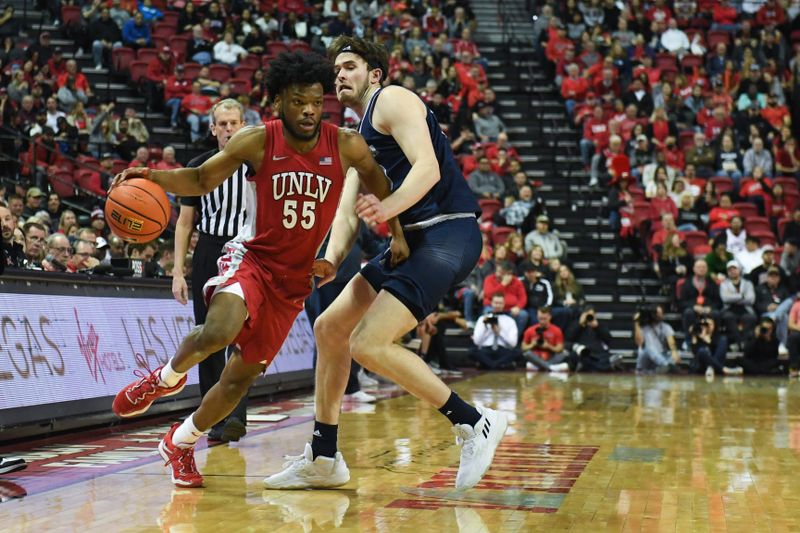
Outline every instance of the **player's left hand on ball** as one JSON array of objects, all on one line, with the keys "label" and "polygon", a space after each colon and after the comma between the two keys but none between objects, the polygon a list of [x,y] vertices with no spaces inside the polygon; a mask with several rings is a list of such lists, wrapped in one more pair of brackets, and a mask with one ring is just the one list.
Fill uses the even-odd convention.
[{"label": "player's left hand on ball", "polygon": [[315,277],[320,279],[317,283],[317,287],[321,287],[335,279],[336,273],[336,269],[332,263],[324,259],[316,259],[313,264],[311,269],[312,285]]},{"label": "player's left hand on ball", "polygon": [[390,265],[393,267],[407,260],[410,255],[410,249],[404,237],[396,238],[398,237],[392,237],[390,245],[391,255]]},{"label": "player's left hand on ball", "polygon": [[357,215],[369,225],[385,222],[387,219],[384,207],[380,200],[374,194],[359,194],[357,200],[355,207]]},{"label": "player's left hand on ball", "polygon": [[125,180],[136,178],[141,178],[148,179],[149,169],[146,167],[133,167],[124,170],[114,177],[108,189],[108,193]]}]

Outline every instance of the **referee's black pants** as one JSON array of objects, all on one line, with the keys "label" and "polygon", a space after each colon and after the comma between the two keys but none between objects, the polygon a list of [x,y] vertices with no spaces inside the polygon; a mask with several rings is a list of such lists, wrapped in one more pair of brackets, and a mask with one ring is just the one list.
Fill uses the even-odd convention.
[{"label": "referee's black pants", "polygon": [[[191,278],[195,323],[199,325],[205,322],[207,311],[202,289],[206,281],[218,274],[217,260],[221,256],[224,245],[229,239],[222,237],[214,237],[201,232],[192,259],[192,273]],[[227,360],[228,353],[231,347],[222,350],[212,354],[200,363],[198,368],[201,397],[205,396],[208,392],[219,380]],[[247,396],[245,396],[229,415],[246,423]],[[217,425],[223,424],[224,420]]]}]

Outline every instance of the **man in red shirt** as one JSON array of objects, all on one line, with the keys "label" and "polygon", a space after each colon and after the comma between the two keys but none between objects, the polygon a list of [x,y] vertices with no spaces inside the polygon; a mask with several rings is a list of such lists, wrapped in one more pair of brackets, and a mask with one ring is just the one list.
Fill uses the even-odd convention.
[{"label": "man in red shirt", "polygon": [[170,122],[173,129],[177,128],[177,121],[181,106],[182,99],[191,93],[192,89],[192,82],[184,76],[184,65],[177,65],[173,75],[168,77],[164,87],[164,92],[165,106],[170,110]]},{"label": "man in red shirt", "polygon": [[75,80],[75,87],[83,91],[87,97],[92,98],[94,94],[88,81],[84,74],[78,71],[76,60],[71,59],[66,62],[65,71],[57,77],[56,84],[59,89],[67,84],[68,77],[72,76]]},{"label": "man in red shirt", "polygon": [[555,38],[551,38],[548,42],[545,52],[547,59],[553,63],[556,64],[562,59],[567,48],[574,48],[574,44],[567,36],[565,27],[561,24],[558,28]]},{"label": "man in red shirt", "polygon": [[757,11],[755,19],[756,25],[760,27],[770,27],[772,28],[783,25],[786,21],[786,14],[781,5],[780,6],[776,0],[769,0]]},{"label": "man in red shirt", "polygon": [[582,139],[580,141],[580,145],[581,155],[585,168],[589,168],[591,164],[592,156],[603,151],[608,145],[610,134],[608,124],[602,106],[598,105],[593,108],[593,115],[584,122]]},{"label": "man in red shirt", "polygon": [[158,55],[150,60],[145,74],[146,82],[146,97],[148,105],[152,110],[159,110],[163,108],[164,88],[167,78],[174,73],[176,66],[176,60],[169,47],[164,45]]},{"label": "man in red shirt", "polygon": [[209,123],[209,112],[213,104],[212,100],[208,96],[201,94],[201,87],[200,83],[195,81],[192,85],[192,92],[184,97],[181,102],[181,108],[186,114],[186,119],[190,126],[191,132],[191,140],[195,143],[202,139],[202,135],[200,131],[201,125],[207,127]]},{"label": "man in red shirt", "polygon": [[506,261],[497,262],[495,273],[488,275],[484,280],[483,290],[484,296],[483,304],[487,311],[491,308],[492,297],[496,294],[503,294],[505,299],[505,311],[514,319],[520,332],[524,330],[528,322],[529,316],[526,310],[527,300],[527,293],[523,284],[513,273],[512,265]]},{"label": "man in red shirt", "polygon": [[[488,81],[483,66],[475,62],[471,53],[464,51],[461,56],[461,60],[456,62],[454,66],[458,75],[459,80],[464,87],[476,87],[480,81],[484,82]],[[477,70],[473,67],[477,67]]]},{"label": "man in red shirt", "polygon": [[519,160],[519,155],[516,149],[510,144],[507,132],[500,132],[495,143],[487,143],[485,148],[487,157],[491,160],[494,160],[498,158],[498,152],[505,149],[508,160]]},{"label": "man in red shirt", "polygon": [[714,108],[711,119],[706,122],[705,129],[705,136],[707,141],[711,142],[715,141],[721,132],[728,127],[733,127],[733,122],[723,106],[718,106]]},{"label": "man in red shirt", "polygon": [[155,166],[155,170],[170,170],[182,168],[184,166],[177,162],[175,156],[175,150],[172,146],[168,146],[163,149],[162,154],[162,159]]},{"label": "man in red shirt", "polygon": [[761,110],[761,115],[774,129],[779,130],[782,126],[784,117],[789,114],[788,106],[783,105],[779,105],[774,95],[770,94],[767,98],[767,107]]},{"label": "man in red shirt", "polygon": [[432,5],[428,13],[422,17],[422,25],[423,29],[429,37],[434,37],[446,31],[447,27],[447,19],[441,14],[440,9],[437,5]]},{"label": "man in red shirt", "polygon": [[571,116],[577,103],[581,102],[585,99],[586,95],[589,90],[589,84],[588,80],[579,74],[579,68],[577,64],[573,63],[567,67],[567,72],[568,76],[562,80],[561,90],[561,94],[564,99],[568,114]]},{"label": "man in red shirt", "polygon": [[565,372],[570,370],[566,362],[567,355],[564,351],[564,336],[562,330],[551,322],[552,317],[550,307],[544,306],[537,310],[538,323],[525,330],[522,343],[523,356],[528,362],[526,367],[530,370],[540,369],[555,372]]}]

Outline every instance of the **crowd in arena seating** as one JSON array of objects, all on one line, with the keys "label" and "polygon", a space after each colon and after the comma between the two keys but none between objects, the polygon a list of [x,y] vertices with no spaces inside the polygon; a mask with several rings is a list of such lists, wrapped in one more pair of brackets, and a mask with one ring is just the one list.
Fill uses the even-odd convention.
[{"label": "crowd in arena seating", "polygon": [[[541,58],[547,62],[564,99],[569,118],[581,132],[580,152],[591,186],[606,191],[609,223],[621,240],[653,267],[674,310],[681,313],[686,349],[693,351],[698,369],[723,370],[726,351],[744,351],[744,372],[788,372],[796,376],[800,370],[800,354],[797,350],[800,304],[793,304],[798,287],[797,248],[800,243],[800,202],[797,139],[800,127],[800,3],[782,0],[732,1],[569,1],[543,4],[534,25],[534,40]],[[660,366],[669,365],[664,342],[658,358],[648,356],[647,339],[637,338],[641,360],[658,360]],[[755,365],[754,358],[771,361]]]}]

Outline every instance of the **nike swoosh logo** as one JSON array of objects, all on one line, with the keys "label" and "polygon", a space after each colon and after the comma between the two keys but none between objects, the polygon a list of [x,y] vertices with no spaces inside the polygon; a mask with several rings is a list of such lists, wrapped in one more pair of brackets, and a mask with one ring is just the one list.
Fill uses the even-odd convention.
[{"label": "nike swoosh logo", "polygon": [[276,156],[274,154],[272,160],[275,161],[283,160],[288,158],[288,156]]}]

